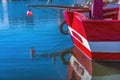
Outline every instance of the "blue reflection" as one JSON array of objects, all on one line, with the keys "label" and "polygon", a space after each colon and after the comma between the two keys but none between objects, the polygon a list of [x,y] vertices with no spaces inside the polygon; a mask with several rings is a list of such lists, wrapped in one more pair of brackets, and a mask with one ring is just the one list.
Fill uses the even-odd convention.
[{"label": "blue reflection", "polygon": [[[0,80],[28,80],[26,79],[33,80],[67,80],[66,73],[66,66],[62,64],[60,59],[59,57],[53,58],[55,57],[49,57],[51,58],[46,57],[38,59],[32,59],[30,54],[30,50],[33,46],[34,47],[36,54],[35,52],[36,55],[56,53],[63,50],[64,49],[69,48],[73,46],[71,39],[69,35],[63,35],[59,32],[58,25],[60,20],[63,20],[62,11],[63,10],[52,9],[48,9],[42,8],[44,9],[40,9],[30,8],[33,12],[33,16],[29,18],[26,14],[27,9],[28,11],[28,7],[25,6],[28,4],[46,4],[48,0],[3,0],[1,1],[0,2]],[[59,4],[63,5],[67,3],[67,5],[71,5],[71,2],[67,1],[64,1],[54,0],[52,4]]]},{"label": "blue reflection", "polygon": [[[42,8],[41,9],[37,8],[30,8],[33,11],[33,16],[29,17],[26,14],[26,12],[29,8],[30,7],[26,7],[27,4],[44,4],[46,5],[48,0],[1,0],[0,3],[0,80],[69,80],[74,79],[78,80],[79,79],[83,76],[83,80],[87,78],[89,78],[89,80],[93,77],[93,79],[94,80],[96,80],[108,79],[109,74],[104,72],[107,68],[109,72],[111,68],[112,70],[110,75],[114,75],[116,76],[111,76],[112,78],[119,79],[119,72],[120,74],[118,62],[112,66],[112,64],[94,62],[94,64],[90,61],[80,54],[81,53],[78,49],[74,47],[73,44],[69,35],[63,35],[59,32],[58,25],[61,20],[63,20],[63,14],[61,8],[60,10],[56,9]],[[48,4],[51,5],[72,5],[74,1],[64,0],[52,0],[52,4]],[[66,62],[62,61],[64,60],[61,56],[64,51],[70,48],[71,53],[66,55],[68,56],[64,59],[68,58]],[[35,54],[32,54],[32,57],[31,54],[31,49],[33,49]],[[84,63],[85,61],[87,64],[86,66]],[[92,68],[93,70],[93,76],[92,75]],[[109,69],[107,65],[110,65]],[[83,73],[85,72],[89,73],[87,74]],[[106,75],[105,79],[103,75]],[[73,46],[72,50],[71,51],[71,47]],[[101,70],[102,71],[97,71],[97,70]],[[100,67],[101,69],[98,68]]]}]

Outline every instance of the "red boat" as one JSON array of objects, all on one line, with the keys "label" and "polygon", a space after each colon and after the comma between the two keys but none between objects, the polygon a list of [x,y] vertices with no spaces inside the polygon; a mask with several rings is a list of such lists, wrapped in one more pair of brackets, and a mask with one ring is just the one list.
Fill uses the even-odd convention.
[{"label": "red boat", "polygon": [[[88,0],[88,2],[84,5],[86,6],[80,5],[80,7],[76,6],[76,4],[73,6],[68,6],[50,5],[46,5],[30,4],[26,6],[30,7],[34,7],[39,8],[43,7],[50,8],[60,8],[65,9],[64,12],[64,16],[66,24],[68,25],[69,31],[70,34],[74,44],[79,50],[83,52],[85,56],[86,56],[91,60],[114,61],[120,61],[120,24],[120,10],[119,6],[120,2],[119,0]],[[105,6],[110,3],[116,3],[117,7],[105,7]],[[63,29],[64,34],[68,33],[68,31],[64,31]],[[90,6],[91,3],[91,8],[89,8]],[[63,23],[62,24],[63,26]]]},{"label": "red boat", "polygon": [[[119,7],[109,8],[104,8],[104,1],[102,0],[92,0],[92,5],[91,9],[85,9],[81,11],[82,10],[76,9],[64,10],[64,16],[66,23],[68,26],[71,37],[74,44],[79,50],[83,52],[85,56],[86,56],[91,60],[114,61],[120,61],[120,20]],[[114,1],[112,0],[111,0],[109,1]],[[118,5],[117,3],[116,5]]]}]

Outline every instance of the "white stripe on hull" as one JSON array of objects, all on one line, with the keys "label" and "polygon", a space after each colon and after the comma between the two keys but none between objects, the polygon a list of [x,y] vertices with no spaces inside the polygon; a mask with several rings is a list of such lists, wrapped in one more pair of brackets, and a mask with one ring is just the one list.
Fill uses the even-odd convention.
[{"label": "white stripe on hull", "polygon": [[[92,42],[88,42],[87,39],[86,39],[76,31],[70,27],[68,26],[71,36],[75,38],[79,43],[80,41],[80,44],[83,44],[89,51],[94,52],[105,52],[116,53],[120,53],[120,42],[112,42],[114,41],[108,42],[110,41],[106,42],[107,41],[103,42],[102,41],[100,42],[95,42],[97,41],[94,42],[90,41]],[[81,42],[77,37],[72,34],[73,31],[75,33],[82,39],[83,43],[81,43]]]},{"label": "white stripe on hull", "polygon": [[[70,27],[68,27],[71,35],[73,37],[79,42],[84,45],[87,49],[91,51],[88,43],[87,39],[86,39],[81,35],[73,29]],[[81,41],[76,37],[72,34],[72,30],[74,32],[82,39],[83,43],[81,43]]]},{"label": "white stripe on hull", "polygon": [[105,52],[116,53],[120,53],[120,42],[89,42],[90,48],[92,52]]}]

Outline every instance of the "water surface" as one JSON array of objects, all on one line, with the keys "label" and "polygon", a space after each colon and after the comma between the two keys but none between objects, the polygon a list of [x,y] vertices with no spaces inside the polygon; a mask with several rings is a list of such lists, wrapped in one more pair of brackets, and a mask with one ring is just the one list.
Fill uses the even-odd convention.
[{"label": "water surface", "polygon": [[[87,80],[114,80],[119,80],[120,76],[120,69],[119,71],[120,66],[119,63],[107,62],[93,62],[89,61],[86,57],[82,55],[80,51],[75,47],[73,47],[73,44],[71,39],[69,35],[62,35],[59,31],[59,27],[58,29],[59,22],[63,20],[63,16],[62,9],[36,8],[30,8],[26,7],[25,5],[30,4],[47,4],[47,0],[1,0],[0,3],[0,56],[0,80]],[[63,0],[53,0],[53,2],[49,5],[53,4],[58,5],[71,5],[75,1]],[[26,11],[29,9],[33,10],[33,16],[31,17],[26,16]],[[35,55],[31,57],[31,50],[35,50]]]}]

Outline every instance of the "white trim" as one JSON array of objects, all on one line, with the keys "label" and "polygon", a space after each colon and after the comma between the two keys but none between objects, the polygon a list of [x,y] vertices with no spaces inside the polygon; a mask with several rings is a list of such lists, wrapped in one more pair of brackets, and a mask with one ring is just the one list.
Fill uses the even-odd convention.
[{"label": "white trim", "polygon": [[[92,52],[106,52],[110,53],[108,52],[113,53],[120,53],[120,42],[112,42],[114,41],[110,42],[108,41],[102,42],[104,41],[98,42],[91,42],[93,41],[89,42],[86,40],[88,39],[86,39],[81,35],[73,29],[72,28],[68,26],[71,36],[75,38],[79,43],[84,45],[86,48]],[[72,34],[72,31],[75,33],[82,39],[83,43],[81,43],[81,41],[76,37]]]},{"label": "white trim", "polygon": [[[81,35],[73,29],[72,28],[68,26],[71,36],[73,37],[79,42],[84,45],[87,49],[91,51],[91,50],[88,43],[87,39],[86,39]],[[72,31],[78,35],[82,40],[83,43],[81,43],[81,41],[72,34]]]},{"label": "white trim", "polygon": [[116,53],[120,53],[120,42],[89,42],[89,46],[90,46],[92,52],[109,52]]}]

